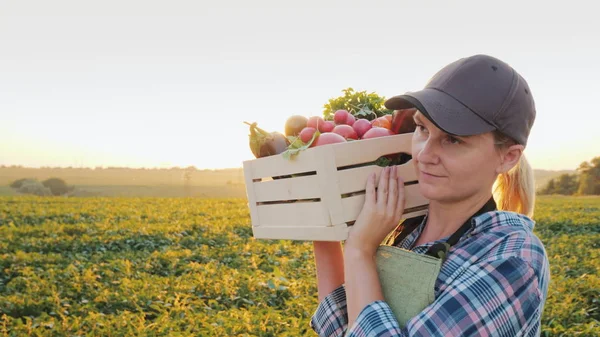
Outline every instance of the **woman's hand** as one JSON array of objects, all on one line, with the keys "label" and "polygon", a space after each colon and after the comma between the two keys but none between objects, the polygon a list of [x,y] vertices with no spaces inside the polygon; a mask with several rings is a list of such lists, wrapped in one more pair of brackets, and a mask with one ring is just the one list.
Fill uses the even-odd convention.
[{"label": "woman's hand", "polygon": [[376,176],[374,172],[368,179],[366,186],[366,193],[365,202],[361,211],[354,224],[350,229],[348,238],[345,244],[345,250],[357,250],[370,256],[373,256],[379,246],[385,238],[399,223],[402,217],[404,210],[405,203],[404,182],[397,174],[397,166],[386,167],[382,170],[376,192],[375,188],[376,182]]}]

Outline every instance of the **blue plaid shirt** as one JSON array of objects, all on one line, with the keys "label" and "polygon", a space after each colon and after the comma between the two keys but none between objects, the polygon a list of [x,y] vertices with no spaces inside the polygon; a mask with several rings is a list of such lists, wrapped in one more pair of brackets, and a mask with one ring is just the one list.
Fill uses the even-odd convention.
[{"label": "blue plaid shirt", "polygon": [[[506,211],[493,211],[475,217],[472,228],[466,232],[457,244],[450,249],[447,259],[443,264],[435,284],[435,301],[414,317],[401,329],[389,305],[384,301],[375,301],[364,307],[348,332],[345,286],[341,285],[320,302],[310,322],[312,329],[320,336],[346,336],[357,337],[376,336],[380,337],[397,336],[539,336],[541,318],[547,294],[550,277],[548,258],[543,244],[533,232],[534,221],[520,214]],[[398,245],[402,248],[410,249],[424,227],[426,219]],[[413,252],[424,254],[433,242],[412,248]],[[447,237],[435,242],[446,241]]]}]

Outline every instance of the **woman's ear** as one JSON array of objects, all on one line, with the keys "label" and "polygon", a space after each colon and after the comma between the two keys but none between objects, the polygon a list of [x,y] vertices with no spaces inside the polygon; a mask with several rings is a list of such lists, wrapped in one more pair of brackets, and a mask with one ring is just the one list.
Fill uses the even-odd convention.
[{"label": "woman's ear", "polygon": [[519,161],[524,150],[524,146],[520,144],[515,144],[503,150],[500,155],[500,165],[496,168],[496,173],[500,174],[508,172],[511,169],[516,165],[517,165]]}]

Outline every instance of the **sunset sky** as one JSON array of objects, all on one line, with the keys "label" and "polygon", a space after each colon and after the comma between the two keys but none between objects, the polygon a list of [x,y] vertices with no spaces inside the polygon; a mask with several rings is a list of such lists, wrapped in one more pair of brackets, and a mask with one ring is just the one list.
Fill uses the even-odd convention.
[{"label": "sunset sky", "polygon": [[319,115],[328,99],[341,95],[344,88],[372,91],[386,97],[420,89],[438,69],[461,57],[482,53],[498,57],[513,66],[528,81],[536,101],[537,117],[525,153],[535,169],[575,169],[580,163],[600,155],[600,109],[596,103],[600,92],[600,22],[591,2],[507,1],[490,3],[482,1],[239,1],[61,1],[0,1],[0,165],[47,166],[99,166],[228,168],[241,166],[243,161],[253,158],[248,146],[248,121],[272,131],[283,131],[284,121],[292,114]]}]

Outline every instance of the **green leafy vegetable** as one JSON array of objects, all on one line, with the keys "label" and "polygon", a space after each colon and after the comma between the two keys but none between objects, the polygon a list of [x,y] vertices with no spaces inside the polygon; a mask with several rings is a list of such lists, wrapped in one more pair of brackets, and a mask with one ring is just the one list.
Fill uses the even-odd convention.
[{"label": "green leafy vegetable", "polygon": [[290,160],[294,158],[298,153],[309,148],[315,140],[321,133],[317,130],[313,135],[311,139],[306,143],[302,142],[302,141],[299,137],[287,136],[290,141],[290,145],[288,147],[286,151],[282,152],[282,155],[285,159]]}]

